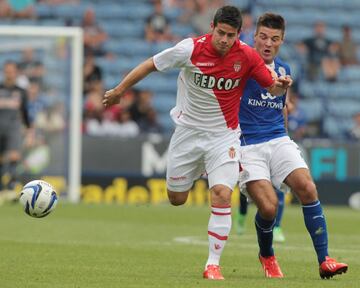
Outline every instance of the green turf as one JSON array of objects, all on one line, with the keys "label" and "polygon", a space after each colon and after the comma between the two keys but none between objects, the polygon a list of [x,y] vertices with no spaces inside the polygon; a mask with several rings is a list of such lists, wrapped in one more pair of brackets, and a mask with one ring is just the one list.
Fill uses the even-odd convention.
[{"label": "green turf", "polygon": [[312,244],[304,226],[301,210],[298,206],[286,207],[283,226],[287,242],[275,247],[278,258],[286,278],[282,279],[265,279],[257,259],[257,245],[252,220],[255,210],[251,205],[247,225],[246,235],[236,236],[234,228],[223,255],[222,264],[225,281],[216,282],[202,279],[202,272],[207,256],[207,226],[209,211],[207,207],[133,206],[101,205],[73,205],[60,203],[55,212],[44,219],[33,219],[21,211],[20,204],[0,206],[0,288],[35,287],[102,287],[164,287],[168,288],[183,287],[330,287],[360,287],[360,212],[346,208],[324,207],[327,217],[331,255],[349,264],[349,272],[329,280],[320,280],[316,258],[312,248]]}]

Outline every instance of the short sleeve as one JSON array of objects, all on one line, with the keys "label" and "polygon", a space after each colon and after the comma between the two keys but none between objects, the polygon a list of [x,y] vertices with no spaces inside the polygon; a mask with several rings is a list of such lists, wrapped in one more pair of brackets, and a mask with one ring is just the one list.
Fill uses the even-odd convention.
[{"label": "short sleeve", "polygon": [[158,71],[165,71],[171,68],[180,68],[185,66],[188,62],[192,54],[194,47],[194,43],[192,38],[188,38],[183,40],[176,45],[161,52],[157,54],[153,57],[154,65]]},{"label": "short sleeve", "polygon": [[255,79],[259,84],[261,86],[264,88],[267,88],[273,85],[274,81],[272,77],[271,72],[267,69],[263,59],[261,57],[254,49],[252,55],[251,59],[252,63],[253,63],[251,71],[251,75],[250,77]]}]

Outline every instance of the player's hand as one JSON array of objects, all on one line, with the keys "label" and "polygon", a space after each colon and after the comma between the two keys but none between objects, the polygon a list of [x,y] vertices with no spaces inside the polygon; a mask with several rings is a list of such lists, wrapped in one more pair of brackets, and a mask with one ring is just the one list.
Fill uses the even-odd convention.
[{"label": "player's hand", "polygon": [[277,83],[278,81],[277,86],[286,90],[287,89],[291,86],[293,82],[292,78],[288,75],[285,76],[282,76],[278,77],[277,81]]},{"label": "player's hand", "polygon": [[272,67],[264,66],[270,71],[272,78],[276,81],[278,78],[278,76],[274,69],[270,68]]},{"label": "player's hand", "polygon": [[119,94],[115,89],[111,89],[107,91],[106,91],[103,97],[103,102],[102,100],[103,105],[107,108],[111,106],[119,103],[120,101],[121,94]]}]

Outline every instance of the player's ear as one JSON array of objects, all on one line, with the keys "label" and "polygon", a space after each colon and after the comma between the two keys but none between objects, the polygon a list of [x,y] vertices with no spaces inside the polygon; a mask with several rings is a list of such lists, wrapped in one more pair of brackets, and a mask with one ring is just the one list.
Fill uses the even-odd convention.
[{"label": "player's ear", "polygon": [[282,35],[281,40],[282,41],[281,43],[282,45],[285,40],[285,31],[282,31]]},{"label": "player's ear", "polygon": [[215,28],[214,23],[215,22],[211,21],[210,26],[211,30],[213,30]]},{"label": "player's ear", "polygon": [[257,31],[255,31],[253,35],[253,40],[255,44],[256,41]]}]

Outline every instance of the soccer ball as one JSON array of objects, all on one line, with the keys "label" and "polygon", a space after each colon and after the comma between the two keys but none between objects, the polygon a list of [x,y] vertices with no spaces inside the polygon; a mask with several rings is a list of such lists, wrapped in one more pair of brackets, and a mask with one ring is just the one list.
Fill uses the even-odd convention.
[{"label": "soccer ball", "polygon": [[40,180],[35,180],[26,184],[21,191],[19,201],[23,206],[25,212],[29,215],[33,217],[40,218],[44,217],[51,213],[55,208],[57,204],[57,195],[52,186],[48,183],[44,181]]}]

